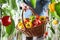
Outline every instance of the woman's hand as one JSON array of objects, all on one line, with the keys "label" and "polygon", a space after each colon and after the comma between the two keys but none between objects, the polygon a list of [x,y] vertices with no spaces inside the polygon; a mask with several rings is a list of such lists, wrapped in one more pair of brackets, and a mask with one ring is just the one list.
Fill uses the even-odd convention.
[{"label": "woman's hand", "polygon": [[21,3],[20,8],[21,6],[23,11],[24,9],[25,13],[28,8],[29,10],[29,6],[24,3]]},{"label": "woman's hand", "polygon": [[20,8],[21,6],[23,11],[24,9],[25,13],[27,9],[30,9],[32,11],[33,15],[37,15],[37,14],[33,9],[33,8],[24,3],[21,3]]}]

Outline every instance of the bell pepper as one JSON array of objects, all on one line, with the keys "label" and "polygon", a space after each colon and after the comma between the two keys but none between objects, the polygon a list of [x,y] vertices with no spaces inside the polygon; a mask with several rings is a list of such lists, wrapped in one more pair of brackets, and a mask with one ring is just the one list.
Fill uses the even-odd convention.
[{"label": "bell pepper", "polygon": [[12,23],[11,18],[10,16],[3,16],[2,21],[2,23],[5,27],[11,24]]},{"label": "bell pepper", "polygon": [[51,5],[50,3],[48,7],[51,12],[54,12],[55,10],[55,3],[51,3]]},{"label": "bell pepper", "polygon": [[23,29],[24,27],[22,23],[18,23],[18,27],[19,29]]},{"label": "bell pepper", "polygon": [[24,23],[30,22],[29,21],[29,19],[27,17],[25,20],[24,18]]},{"label": "bell pepper", "polygon": [[42,21],[46,21],[46,17],[44,16],[40,16],[40,20]]},{"label": "bell pepper", "polygon": [[41,25],[42,25],[42,21],[38,20],[40,19],[35,19],[33,22],[33,27],[37,27]]},{"label": "bell pepper", "polygon": [[35,19],[35,16],[30,16],[30,18],[29,18],[32,23]]},{"label": "bell pepper", "polygon": [[32,28],[32,22],[27,22],[26,27],[27,28]]}]

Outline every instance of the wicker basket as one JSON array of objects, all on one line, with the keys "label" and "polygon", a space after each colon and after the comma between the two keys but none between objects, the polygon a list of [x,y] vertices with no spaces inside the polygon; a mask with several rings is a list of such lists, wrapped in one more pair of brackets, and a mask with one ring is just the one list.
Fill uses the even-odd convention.
[{"label": "wicker basket", "polygon": [[[30,29],[26,28],[26,27],[23,20],[23,11],[22,13],[22,20],[24,27],[24,29],[23,30],[18,28],[18,25],[16,28],[22,32],[27,36],[29,37],[38,36],[38,37],[43,35],[46,29],[46,24],[45,22],[42,26],[41,24],[39,27],[28,28]],[[32,12],[34,13],[34,11]],[[31,10],[32,10],[32,9],[31,8]],[[35,15],[36,14],[34,14],[34,15]]]}]

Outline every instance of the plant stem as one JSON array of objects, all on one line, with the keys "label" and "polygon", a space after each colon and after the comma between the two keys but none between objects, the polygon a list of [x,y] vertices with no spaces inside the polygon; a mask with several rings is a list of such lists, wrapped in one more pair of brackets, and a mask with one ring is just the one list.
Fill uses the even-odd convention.
[{"label": "plant stem", "polygon": [[1,25],[2,27],[1,23],[2,13],[2,9],[1,11],[2,4],[0,4],[0,37],[2,40],[2,30],[1,30],[2,28]]}]

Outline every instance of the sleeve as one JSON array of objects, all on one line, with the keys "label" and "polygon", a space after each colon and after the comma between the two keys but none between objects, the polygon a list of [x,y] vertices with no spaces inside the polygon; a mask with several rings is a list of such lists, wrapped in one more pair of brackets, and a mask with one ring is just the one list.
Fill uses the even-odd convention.
[{"label": "sleeve", "polygon": [[32,14],[32,12],[29,8],[24,14],[24,18],[29,18]]}]

